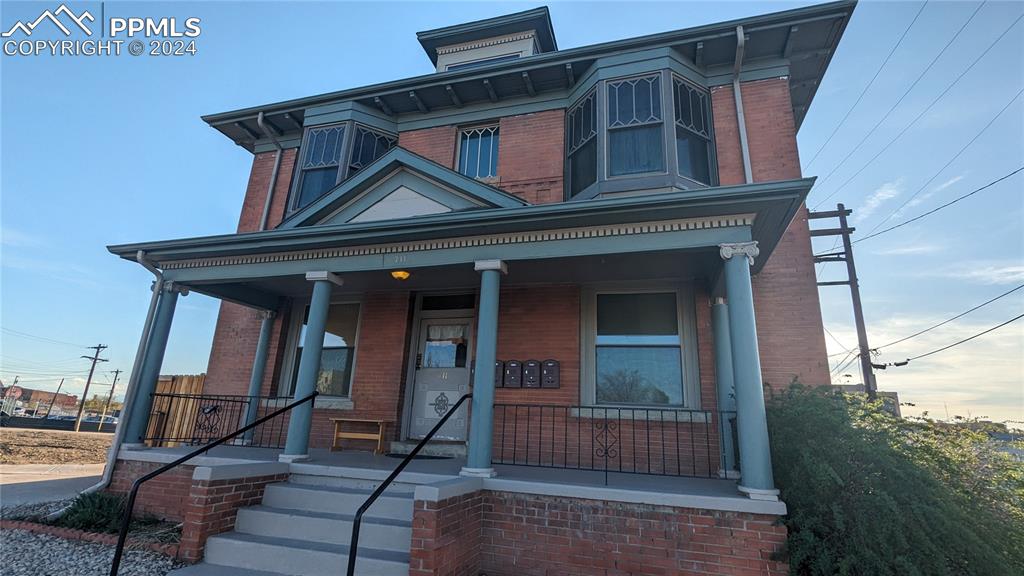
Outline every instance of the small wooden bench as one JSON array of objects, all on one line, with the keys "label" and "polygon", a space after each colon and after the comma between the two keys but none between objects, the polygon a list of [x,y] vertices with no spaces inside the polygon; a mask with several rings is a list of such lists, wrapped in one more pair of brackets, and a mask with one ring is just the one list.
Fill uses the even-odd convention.
[{"label": "small wooden bench", "polygon": [[[342,449],[340,441],[344,439],[371,440],[376,440],[377,444],[374,454],[380,454],[384,452],[383,444],[387,426],[391,421],[382,419],[338,418],[329,419],[334,423],[334,432],[331,450],[334,451]],[[351,423],[372,424],[377,426],[377,433],[344,431],[342,425],[347,423]]]}]

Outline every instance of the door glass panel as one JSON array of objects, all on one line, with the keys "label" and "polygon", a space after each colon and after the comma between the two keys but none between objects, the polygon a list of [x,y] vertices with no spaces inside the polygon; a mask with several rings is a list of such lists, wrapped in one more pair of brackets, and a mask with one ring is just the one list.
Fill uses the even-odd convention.
[{"label": "door glass panel", "polygon": [[436,324],[428,326],[423,350],[422,368],[461,368],[466,367],[467,357],[466,324],[446,325]]}]

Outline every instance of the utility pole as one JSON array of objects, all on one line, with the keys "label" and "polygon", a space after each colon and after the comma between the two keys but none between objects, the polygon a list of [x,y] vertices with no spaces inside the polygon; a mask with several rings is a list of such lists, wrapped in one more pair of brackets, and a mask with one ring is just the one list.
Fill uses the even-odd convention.
[{"label": "utility pole", "polygon": [[810,237],[842,236],[843,251],[814,256],[814,263],[845,261],[847,270],[847,280],[818,282],[818,286],[848,285],[850,287],[854,316],[858,337],[859,357],[864,383],[865,391],[870,399],[876,399],[876,387],[863,314],[862,304],[850,236],[856,230],[847,225],[847,218],[852,212],[839,202],[836,211],[808,212],[808,219],[839,218],[839,228],[811,230]]},{"label": "utility pole", "polygon": [[88,398],[88,392],[97,362],[107,362],[108,360],[99,358],[100,352],[109,346],[100,344],[88,348],[96,350],[93,356],[82,356],[83,359],[91,360],[91,366],[83,394],[82,400],[79,406],[74,429],[75,432],[79,432],[85,405]]},{"label": "utility pole", "polygon": [[114,376],[108,398],[102,412],[97,431],[101,431],[104,421],[106,415],[110,406],[116,385],[118,377],[122,370],[118,369],[113,370]]},{"label": "utility pole", "polygon": [[56,392],[52,398],[47,410],[46,414],[43,419],[48,419],[50,415],[53,405],[59,394],[65,379],[61,378],[58,388]]}]

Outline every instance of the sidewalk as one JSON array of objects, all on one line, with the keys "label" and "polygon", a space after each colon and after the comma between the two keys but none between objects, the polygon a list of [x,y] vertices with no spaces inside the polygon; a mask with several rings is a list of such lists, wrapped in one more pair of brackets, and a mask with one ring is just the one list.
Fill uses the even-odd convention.
[{"label": "sidewalk", "polygon": [[98,482],[102,474],[104,465],[104,464],[63,464],[58,465],[46,464],[0,465],[0,506],[6,508],[26,504],[71,498],[81,491]]}]

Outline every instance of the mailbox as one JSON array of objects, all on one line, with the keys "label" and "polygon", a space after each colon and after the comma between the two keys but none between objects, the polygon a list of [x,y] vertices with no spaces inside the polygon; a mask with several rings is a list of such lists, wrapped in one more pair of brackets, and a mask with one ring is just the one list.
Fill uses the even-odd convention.
[{"label": "mailbox", "polygon": [[521,362],[514,360],[510,360],[505,362],[504,376],[503,381],[503,387],[508,388],[522,388],[522,366]]},{"label": "mailbox", "polygon": [[541,363],[541,388],[560,388],[560,363],[556,360],[546,360]]},{"label": "mailbox", "polygon": [[503,387],[504,362],[498,359],[495,363],[495,371],[494,375],[495,379],[495,387],[498,388]]},{"label": "mailbox", "polygon": [[541,388],[541,362],[534,360],[529,360],[523,363],[522,372],[522,384],[524,388]]}]

